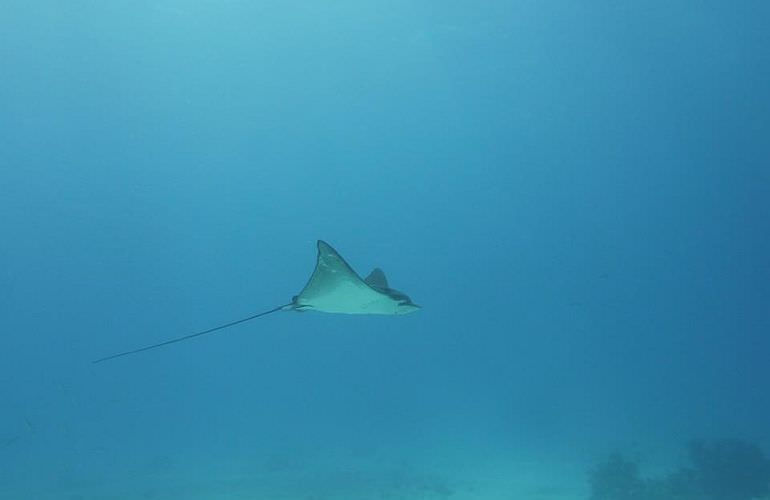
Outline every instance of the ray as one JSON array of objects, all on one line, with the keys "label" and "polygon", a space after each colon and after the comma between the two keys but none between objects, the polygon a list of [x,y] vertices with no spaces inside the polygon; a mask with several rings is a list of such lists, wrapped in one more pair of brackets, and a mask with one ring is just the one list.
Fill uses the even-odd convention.
[{"label": "ray", "polygon": [[384,272],[377,267],[363,280],[338,252],[326,242],[318,239],[316,265],[310,278],[300,293],[289,303],[208,329],[150,345],[96,359],[92,363],[98,363],[158,348],[215,332],[280,311],[315,311],[342,314],[365,314],[398,315],[410,313],[420,309],[407,295],[389,287]]},{"label": "ray", "polygon": [[324,241],[319,240],[317,244],[318,250],[316,266],[308,282],[299,295],[293,297],[292,306],[293,310],[314,310],[323,312],[343,314],[384,314],[389,315],[404,314],[416,311],[419,307],[404,294],[388,287],[387,280],[382,270],[375,268],[365,280],[360,277],[337,251]]}]

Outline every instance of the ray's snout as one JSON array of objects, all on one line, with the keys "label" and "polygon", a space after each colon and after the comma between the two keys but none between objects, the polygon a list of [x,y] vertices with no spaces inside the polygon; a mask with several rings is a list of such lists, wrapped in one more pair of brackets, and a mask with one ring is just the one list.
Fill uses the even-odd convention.
[{"label": "ray's snout", "polygon": [[422,308],[418,305],[411,302],[404,302],[398,305],[397,314],[408,314],[416,311]]}]

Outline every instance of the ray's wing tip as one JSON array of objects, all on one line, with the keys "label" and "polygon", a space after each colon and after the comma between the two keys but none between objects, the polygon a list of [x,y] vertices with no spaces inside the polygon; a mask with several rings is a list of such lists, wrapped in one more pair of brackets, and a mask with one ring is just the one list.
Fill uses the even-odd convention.
[{"label": "ray's wing tip", "polygon": [[319,239],[318,241],[317,239],[317,249],[320,255],[322,253],[337,254],[338,252],[329,243],[323,240]]}]

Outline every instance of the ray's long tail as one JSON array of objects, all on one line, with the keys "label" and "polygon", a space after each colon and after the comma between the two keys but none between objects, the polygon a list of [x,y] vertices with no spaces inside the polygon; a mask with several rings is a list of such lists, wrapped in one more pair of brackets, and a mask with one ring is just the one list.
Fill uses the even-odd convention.
[{"label": "ray's long tail", "polygon": [[270,310],[262,312],[234,321],[205,330],[166,341],[156,344],[104,357],[93,361],[94,364],[113,359],[153,349],[175,343],[221,330],[233,326],[282,310],[290,308],[293,304],[291,303],[276,307]]}]

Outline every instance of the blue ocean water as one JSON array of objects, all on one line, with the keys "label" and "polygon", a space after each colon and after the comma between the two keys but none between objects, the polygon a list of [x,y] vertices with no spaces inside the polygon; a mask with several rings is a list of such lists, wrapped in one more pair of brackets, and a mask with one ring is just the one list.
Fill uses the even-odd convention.
[{"label": "blue ocean water", "polygon": [[[681,464],[690,440],[740,439],[770,453],[770,30],[770,4],[758,1],[728,2],[342,1],[331,2],[4,0],[0,13],[0,499],[22,499],[589,499],[591,469],[615,450],[634,458],[644,475],[664,474]],[[211,335],[95,365],[93,359],[205,329],[286,303],[303,287],[314,267],[316,239],[327,240],[364,276],[376,265],[423,309],[407,316],[362,316],[280,312]]]}]

